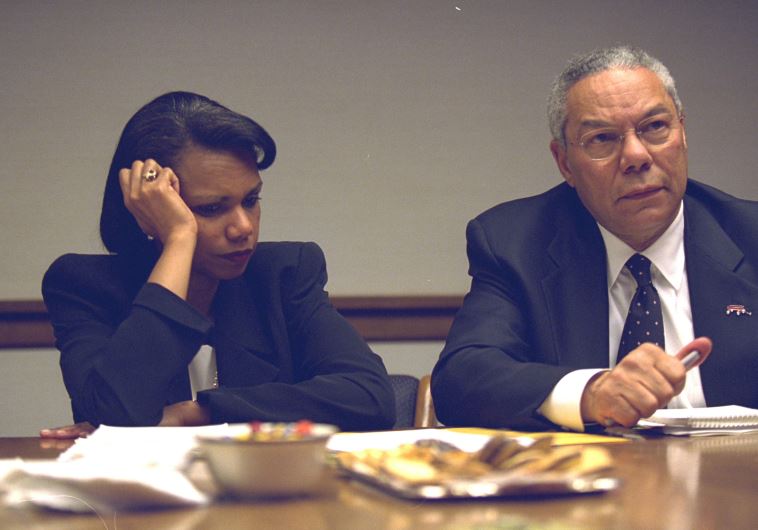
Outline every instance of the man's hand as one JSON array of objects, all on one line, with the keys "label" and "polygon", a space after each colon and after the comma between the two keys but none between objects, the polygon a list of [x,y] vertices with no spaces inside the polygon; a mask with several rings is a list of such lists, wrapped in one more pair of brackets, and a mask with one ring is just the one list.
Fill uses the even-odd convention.
[{"label": "man's hand", "polygon": [[159,426],[195,426],[206,425],[210,423],[210,414],[206,407],[201,406],[195,401],[183,401],[164,407],[163,412],[163,416]]},{"label": "man's hand", "polygon": [[650,343],[643,344],[631,352],[612,370],[601,373],[588,383],[581,398],[581,409],[582,417],[585,422],[597,422],[605,425],[618,424],[628,427],[635,425],[641,418],[649,417],[658,409],[663,407],[685,387],[686,370],[681,361],[690,351],[697,350],[701,353],[701,364],[712,350],[712,342],[708,338],[700,337],[688,344],[675,356],[669,356],[660,348]]}]

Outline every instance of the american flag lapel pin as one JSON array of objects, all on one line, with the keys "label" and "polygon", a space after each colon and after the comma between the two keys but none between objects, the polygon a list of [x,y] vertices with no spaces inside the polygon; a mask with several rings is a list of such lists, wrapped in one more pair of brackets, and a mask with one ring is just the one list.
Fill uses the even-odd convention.
[{"label": "american flag lapel pin", "polygon": [[725,313],[727,315],[733,315],[740,316],[744,315],[751,316],[752,312],[745,307],[744,305],[740,304],[731,304],[726,306]]}]

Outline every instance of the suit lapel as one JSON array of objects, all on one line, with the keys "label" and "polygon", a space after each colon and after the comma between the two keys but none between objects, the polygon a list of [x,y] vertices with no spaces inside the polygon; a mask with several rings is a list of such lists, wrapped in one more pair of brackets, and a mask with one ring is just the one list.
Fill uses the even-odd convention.
[{"label": "suit lapel", "polygon": [[[743,254],[710,214],[698,203],[685,196],[685,252],[694,331],[696,336],[708,336],[713,340],[714,349],[709,358],[700,369],[706,401],[709,405],[713,405],[739,402],[741,393],[747,388],[752,388],[755,383],[751,381],[740,383],[742,379],[749,376],[750,356],[755,356],[755,352],[745,350],[758,344],[758,317],[755,306],[758,299],[758,286],[740,275],[740,266],[744,258]],[[741,304],[755,313],[752,317],[745,315],[727,314],[727,305]],[[741,359],[745,353],[748,357]]]},{"label": "suit lapel", "polygon": [[220,383],[225,386],[250,386],[276,380],[280,370],[276,365],[276,355],[266,328],[265,321],[261,316],[262,312],[256,303],[256,299],[243,277],[235,280],[221,283],[213,307],[213,315],[216,323],[211,334],[211,341],[216,350],[217,364]]},{"label": "suit lapel", "polygon": [[189,372],[185,370],[185,372],[175,378],[171,383],[168,394],[167,403],[175,403],[192,399],[191,382],[190,384]]},{"label": "suit lapel", "polygon": [[579,368],[608,367],[608,310],[606,253],[602,238],[596,224],[572,190],[573,200],[566,200],[567,209],[556,217],[557,229],[556,236],[548,247],[548,253],[556,268],[543,279],[542,285],[555,342],[554,346],[560,364]]}]

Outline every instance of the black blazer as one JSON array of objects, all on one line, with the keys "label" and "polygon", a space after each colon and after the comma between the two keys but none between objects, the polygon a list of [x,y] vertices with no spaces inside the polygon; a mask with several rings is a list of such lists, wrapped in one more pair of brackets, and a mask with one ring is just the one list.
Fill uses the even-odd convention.
[{"label": "black blazer", "polygon": [[[535,412],[563,376],[574,369],[608,367],[608,312],[606,251],[599,228],[572,188],[564,183],[543,194],[498,205],[472,220],[467,227],[468,254],[473,285],[456,317],[432,376],[432,393],[439,419],[447,425],[509,426],[541,428],[552,425]],[[684,244],[695,335],[712,337],[715,349],[700,369],[707,405],[739,404],[758,408],[758,203],[733,197],[690,179],[684,199]],[[726,314],[726,306],[742,303],[753,315]]]},{"label": "black blazer", "polygon": [[344,430],[390,429],[394,422],[394,396],[382,361],[332,306],[324,289],[327,279],[325,261],[320,249],[315,243],[260,243],[243,277],[221,282],[213,304],[211,321],[173,293],[156,284],[145,283],[147,275],[118,256],[64,255],[53,263],[44,277],[42,291],[54,328],[64,381],[72,402],[74,420],[115,425],[155,425],[161,420],[163,406],[192,398],[187,367],[200,346],[207,343],[215,347],[220,388],[198,393],[198,401],[209,406],[213,422],[292,421],[304,418],[337,425]]}]

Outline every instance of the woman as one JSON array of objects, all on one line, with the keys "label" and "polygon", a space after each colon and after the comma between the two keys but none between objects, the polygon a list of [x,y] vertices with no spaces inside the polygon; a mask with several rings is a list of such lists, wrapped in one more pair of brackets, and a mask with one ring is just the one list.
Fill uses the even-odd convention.
[{"label": "woman", "polygon": [[[198,425],[224,422],[309,420],[335,424],[344,430],[390,429],[394,421],[394,399],[383,362],[331,305],[324,289],[326,274],[324,256],[315,243],[258,243],[262,181],[258,172],[271,166],[276,152],[273,139],[256,122],[198,94],[172,91],[148,103],[129,120],[121,136],[107,178],[100,223],[101,238],[111,255],[64,255],[53,263],[44,278],[42,288],[61,355],[61,366],[76,422],[118,425]],[[85,423],[67,428],[42,430],[42,437],[76,436],[87,430]]]}]

